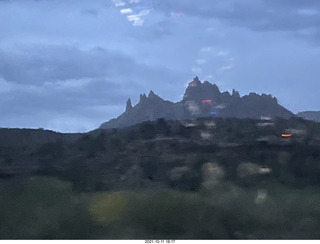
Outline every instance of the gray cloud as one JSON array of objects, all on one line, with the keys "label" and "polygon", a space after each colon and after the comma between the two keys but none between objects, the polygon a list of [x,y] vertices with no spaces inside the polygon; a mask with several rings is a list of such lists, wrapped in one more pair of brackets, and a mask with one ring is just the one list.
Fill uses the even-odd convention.
[{"label": "gray cloud", "polygon": [[[43,45],[30,48],[23,48],[13,51],[0,50],[0,74],[5,80],[20,83],[40,84],[44,82],[51,82],[72,79],[95,78],[101,78],[109,75],[113,75],[120,72],[121,68],[121,73],[128,74],[134,70],[136,65],[133,60],[123,55],[100,48],[92,49],[88,51],[83,51],[74,47],[66,46],[53,46]],[[117,64],[121,63],[121,67]]]},{"label": "gray cloud", "polygon": [[69,131],[73,125],[72,131],[87,131],[95,128],[103,121],[122,112],[124,106],[124,102],[127,98],[127,93],[118,85],[108,81],[100,80],[88,80],[84,81],[72,81],[46,84],[45,86],[39,86],[17,85],[12,89],[1,93],[0,100],[0,112],[2,115],[0,125],[10,124],[11,127],[43,127],[61,131]]},{"label": "gray cloud", "polygon": [[220,0],[216,1],[204,0],[200,0],[196,2],[192,0],[179,0],[172,2],[162,1],[157,4],[157,7],[168,14],[175,9],[191,16],[196,16],[201,18],[214,19],[218,19],[225,21],[234,26],[246,27],[256,31],[269,31],[273,30],[280,31],[294,31],[311,28],[316,28],[319,32],[320,20],[320,2],[316,0],[307,1],[293,0],[278,1],[276,0],[267,0],[247,1],[249,0],[238,1],[232,0],[228,1]]},{"label": "gray cloud", "polygon": [[[72,121],[77,121],[74,125],[74,130],[79,131],[84,128],[81,121],[85,121],[87,116],[89,122],[86,126],[86,130],[94,129],[102,122],[117,116],[123,112],[126,100],[131,97],[136,103],[140,93],[145,93],[152,89],[168,96],[173,95],[171,87],[173,82],[182,78],[176,73],[164,67],[155,67],[145,64],[137,63],[131,58],[123,54],[97,47],[86,51],[74,47],[44,45],[35,47],[23,47],[13,50],[1,50],[0,61],[0,84],[3,88],[0,92],[0,112],[2,116],[0,125],[10,124],[22,127],[26,126],[37,118],[37,123],[41,122],[42,127],[67,131],[70,126],[66,121],[61,121],[60,126],[56,118],[68,118]],[[52,121],[56,121],[54,126]]]},{"label": "gray cloud", "polygon": [[[115,51],[112,51],[99,47],[88,50],[82,50],[78,48],[69,46],[44,45],[29,47],[21,47],[14,50],[0,50],[0,77],[7,81],[21,84],[42,85],[49,82],[59,82],[67,80],[99,79],[101,80],[105,79],[120,83],[123,87],[135,83],[141,86],[148,86],[145,81],[153,79],[157,80],[160,79],[160,75],[165,78],[165,76],[174,76],[175,73],[164,67],[155,67],[142,63],[138,63],[130,57]],[[143,74],[143,79],[140,78]]]}]

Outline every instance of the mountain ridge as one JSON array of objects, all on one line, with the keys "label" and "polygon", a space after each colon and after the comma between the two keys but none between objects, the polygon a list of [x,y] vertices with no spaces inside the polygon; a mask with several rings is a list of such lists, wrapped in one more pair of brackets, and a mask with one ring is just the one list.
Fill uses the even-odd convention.
[{"label": "mountain ridge", "polygon": [[276,118],[278,117],[287,119],[293,117],[293,113],[280,105],[274,96],[264,94],[250,93],[241,97],[238,91],[233,89],[231,95],[228,91],[221,92],[216,84],[212,84],[207,81],[201,82],[196,76],[189,84],[185,91],[182,100],[176,103],[162,99],[151,90],[148,95],[144,94],[140,94],[140,101],[133,107],[130,99],[128,99],[125,112],[118,117],[101,124],[100,129],[122,128],[127,127],[146,121],[153,121],[161,118],[174,120],[193,119],[201,117],[243,118],[261,119],[261,117]]},{"label": "mountain ridge", "polygon": [[316,122],[320,122],[320,111],[302,111],[297,113],[297,116],[302,118],[306,120],[311,120]]}]

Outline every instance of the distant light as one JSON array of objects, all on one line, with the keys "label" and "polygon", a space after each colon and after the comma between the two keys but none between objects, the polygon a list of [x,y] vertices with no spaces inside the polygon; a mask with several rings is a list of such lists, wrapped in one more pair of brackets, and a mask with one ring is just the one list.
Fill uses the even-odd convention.
[{"label": "distant light", "polygon": [[219,113],[219,111],[210,111],[210,114],[213,115],[218,115]]},{"label": "distant light", "polygon": [[292,137],[292,134],[288,133],[289,134],[284,133],[280,135],[285,138],[287,138]]}]

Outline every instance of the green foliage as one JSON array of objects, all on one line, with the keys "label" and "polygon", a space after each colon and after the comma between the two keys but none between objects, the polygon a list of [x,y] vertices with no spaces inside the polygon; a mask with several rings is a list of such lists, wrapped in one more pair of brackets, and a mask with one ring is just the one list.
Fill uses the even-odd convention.
[{"label": "green foliage", "polygon": [[[197,209],[200,204],[199,197],[195,194],[174,192],[168,191],[152,192],[149,191],[141,193],[130,195],[130,201],[127,208],[127,211],[122,221],[123,229],[131,229],[131,238],[148,239],[181,238],[189,236],[189,234],[195,226],[198,221],[198,213]],[[122,236],[123,233],[119,229],[118,238],[129,238],[129,236]]]},{"label": "green foliage", "polygon": [[109,225],[116,221],[119,221],[123,216],[126,208],[128,204],[128,198],[125,194],[118,192],[112,192],[114,193],[104,194],[97,194],[91,204],[90,211],[96,221],[102,225],[108,226]]},{"label": "green foliage", "polygon": [[94,224],[89,213],[84,200],[79,196],[75,196],[72,192],[72,188],[70,184],[51,178],[31,178],[31,179],[19,181],[15,180],[9,183],[1,184],[0,216],[0,239],[77,239],[90,238],[92,229],[94,228]]},{"label": "green foliage", "polygon": [[312,239],[319,239],[320,215],[320,196],[318,187],[308,187],[301,190],[276,183],[269,183],[262,187],[242,188],[230,182],[221,182],[212,189],[193,193],[164,190],[129,192],[124,191],[87,194],[73,193],[71,184],[52,178],[41,178],[37,177],[23,180],[15,180],[0,183],[0,239],[155,239],[295,239],[299,238]]},{"label": "green foliage", "polygon": [[[238,187],[231,183],[222,183],[210,192],[194,193],[183,193],[176,191],[165,191],[133,193],[112,193],[108,198],[109,206],[105,211],[105,215],[99,218],[109,217],[106,221],[109,225],[108,233],[103,236],[119,239],[191,239],[286,239],[307,238],[316,239],[320,237],[316,230],[320,223],[320,210],[319,205],[320,195],[315,188],[300,190],[289,188],[276,184],[270,184],[263,189],[255,188],[250,190]],[[118,210],[113,212],[112,208]]]}]

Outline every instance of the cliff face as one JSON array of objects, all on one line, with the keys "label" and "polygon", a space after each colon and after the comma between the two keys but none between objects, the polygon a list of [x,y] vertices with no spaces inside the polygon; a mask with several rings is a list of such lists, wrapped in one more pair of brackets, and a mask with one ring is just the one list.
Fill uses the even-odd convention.
[{"label": "cliff face", "polygon": [[126,127],[146,121],[152,121],[161,118],[174,120],[189,119],[200,117],[211,117],[209,116],[220,117],[249,118],[258,119],[262,117],[267,117],[274,118],[278,117],[283,118],[289,118],[293,116],[292,113],[278,104],[277,100],[270,95],[251,93],[248,95],[241,97],[237,91],[233,90],[232,93],[226,92],[221,93],[217,86],[206,81],[202,83],[196,76],[189,84],[181,101],[177,103],[173,103],[169,101],[164,100],[151,91],[148,96],[141,94],[139,103],[132,108],[130,98],[127,102],[126,111],[117,118],[102,124],[100,128],[105,129]]}]

